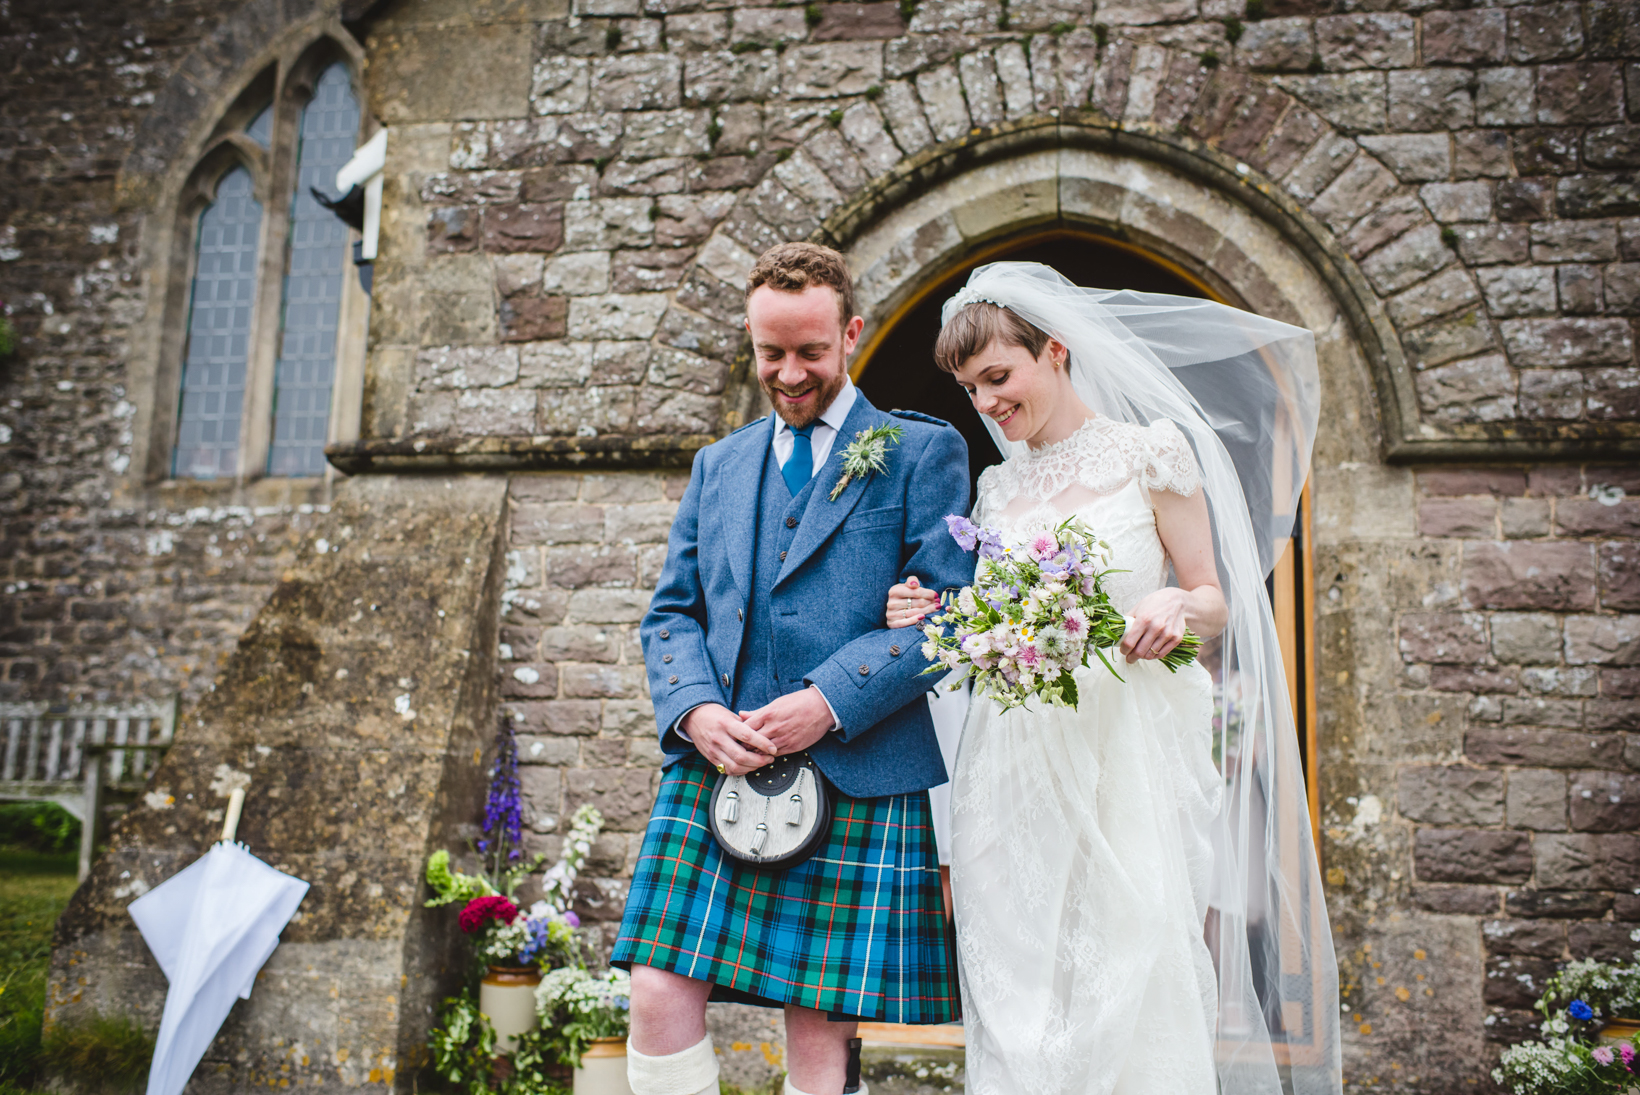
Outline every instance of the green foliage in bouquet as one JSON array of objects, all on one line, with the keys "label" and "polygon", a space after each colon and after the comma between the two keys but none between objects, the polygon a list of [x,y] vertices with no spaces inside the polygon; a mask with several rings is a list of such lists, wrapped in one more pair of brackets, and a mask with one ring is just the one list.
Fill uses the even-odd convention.
[{"label": "green foliage in bouquet", "polygon": [[[1505,1050],[1492,1079],[1512,1095],[1618,1095],[1640,1089],[1640,1068],[1633,1043],[1594,1044],[1606,1022],[1617,1017],[1634,1017],[1640,1013],[1640,949],[1633,953],[1636,961],[1608,963],[1590,959],[1572,961],[1550,979],[1535,1007],[1544,1018],[1540,1028],[1542,1042],[1523,1043]],[[1640,943],[1640,929],[1631,934],[1631,939]]]}]

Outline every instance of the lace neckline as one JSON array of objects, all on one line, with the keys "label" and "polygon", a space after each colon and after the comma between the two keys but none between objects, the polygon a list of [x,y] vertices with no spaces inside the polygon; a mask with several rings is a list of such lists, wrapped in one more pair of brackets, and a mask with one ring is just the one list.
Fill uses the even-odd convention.
[{"label": "lace neckline", "polygon": [[1038,448],[1033,448],[1028,445],[1020,457],[1027,463],[1057,455],[1073,447],[1087,435],[1096,432],[1103,432],[1104,425],[1113,421],[1096,413],[1085,419],[1082,424],[1061,440],[1049,443]]}]

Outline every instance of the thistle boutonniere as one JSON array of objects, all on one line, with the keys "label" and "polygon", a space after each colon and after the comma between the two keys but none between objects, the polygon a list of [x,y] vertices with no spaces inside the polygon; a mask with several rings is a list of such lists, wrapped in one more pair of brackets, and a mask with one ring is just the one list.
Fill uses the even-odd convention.
[{"label": "thistle boutonniere", "polygon": [[828,501],[835,501],[854,478],[868,476],[872,473],[886,471],[886,455],[889,444],[899,444],[903,434],[903,428],[896,425],[880,425],[859,431],[843,453],[843,473],[829,494]]}]

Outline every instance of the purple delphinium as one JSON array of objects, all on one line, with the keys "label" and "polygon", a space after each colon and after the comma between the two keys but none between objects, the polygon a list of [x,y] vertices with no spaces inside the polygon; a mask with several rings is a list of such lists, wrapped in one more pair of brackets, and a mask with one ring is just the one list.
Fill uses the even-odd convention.
[{"label": "purple delphinium", "polygon": [[953,538],[964,551],[973,551],[976,546],[978,534],[981,530],[968,519],[959,515],[948,515],[944,519]]},{"label": "purple delphinium", "polygon": [[1000,533],[988,527],[981,527],[976,534],[979,552],[982,557],[989,560],[996,560],[1002,558],[1004,551]]},{"label": "purple delphinium", "polygon": [[493,858],[495,873],[498,877],[509,862],[522,858],[522,825],[521,786],[517,771],[518,759],[515,735],[509,718],[502,717],[496,737],[496,755],[492,771],[482,828],[484,836],[477,844],[480,851]]}]

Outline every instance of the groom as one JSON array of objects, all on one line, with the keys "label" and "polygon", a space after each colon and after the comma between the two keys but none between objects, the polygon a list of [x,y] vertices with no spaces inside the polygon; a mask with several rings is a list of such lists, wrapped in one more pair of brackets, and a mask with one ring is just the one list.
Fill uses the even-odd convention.
[{"label": "groom", "polygon": [[[972,579],[973,563],[948,534],[942,517],[968,509],[967,447],[951,425],[919,414],[876,410],[853,385],[846,368],[863,326],[844,259],[829,247],[789,242],[765,252],[749,276],[745,309],[759,381],[776,411],[699,452],[671,531],[667,561],[640,633],[666,766],[610,961],[633,973],[629,1076],[634,1095],[698,1095],[717,1091],[718,1068],[703,1018],[709,998],[785,1008],[789,1095],[840,1095],[857,1019],[936,1024],[957,1017],[958,1000],[926,789],[947,780],[925,697],[931,683],[915,632],[886,630],[883,607],[888,587],[913,575],[931,589],[959,586]],[[745,774],[782,755],[807,751],[836,790],[830,834],[808,860],[780,872],[741,867],[723,854],[710,831],[708,807],[719,773]],[[847,448],[860,432],[883,424],[902,427],[902,439],[887,446],[885,471],[854,477],[837,494]]]}]

